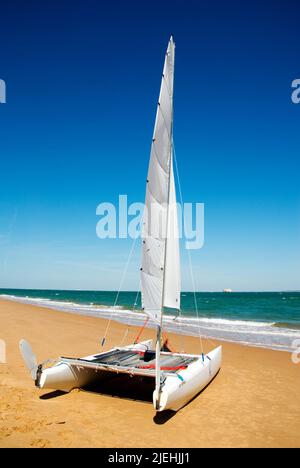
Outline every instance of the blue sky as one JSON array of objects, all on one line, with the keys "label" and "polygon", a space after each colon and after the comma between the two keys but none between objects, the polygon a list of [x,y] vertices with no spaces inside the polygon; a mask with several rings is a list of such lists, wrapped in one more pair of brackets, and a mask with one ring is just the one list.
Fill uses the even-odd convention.
[{"label": "blue sky", "polygon": [[[127,194],[129,202],[144,200],[145,181],[164,54],[170,34],[174,34],[176,46],[174,135],[184,201],[205,203],[205,245],[201,250],[192,252],[196,286],[200,290],[217,290],[229,287],[235,290],[266,290],[299,289],[300,242],[300,191],[299,187],[300,151],[300,106],[291,102],[291,81],[300,77],[299,48],[299,3],[295,1],[211,2],[186,1],[142,2],[100,2],[95,0],[24,2],[12,0],[1,6],[0,53],[0,76],[7,84],[7,104],[0,104],[0,287],[80,289],[114,289],[118,287],[131,245],[131,240],[99,240],[96,236],[96,206],[103,201],[117,202],[119,194]],[[136,247],[123,288],[136,289],[139,283],[139,246]],[[183,289],[191,289],[186,252],[182,250]]]}]

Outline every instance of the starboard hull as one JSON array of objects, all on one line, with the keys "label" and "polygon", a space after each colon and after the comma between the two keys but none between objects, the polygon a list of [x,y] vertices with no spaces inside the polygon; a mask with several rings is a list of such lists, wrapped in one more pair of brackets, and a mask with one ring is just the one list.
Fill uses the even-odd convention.
[{"label": "starboard hull", "polygon": [[155,390],[153,394],[153,404],[157,411],[172,410],[177,411],[185,405],[191,400],[209,384],[220,370],[222,358],[222,347],[219,346],[203,357],[200,355],[198,360],[191,364],[185,369],[174,375],[171,375],[167,377],[161,389],[160,395],[158,396]]}]

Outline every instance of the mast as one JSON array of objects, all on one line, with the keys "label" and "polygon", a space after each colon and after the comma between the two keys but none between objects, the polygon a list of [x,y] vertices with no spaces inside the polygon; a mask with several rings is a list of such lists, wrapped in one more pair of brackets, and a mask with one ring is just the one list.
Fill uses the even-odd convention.
[{"label": "mast", "polygon": [[[161,344],[162,328],[163,316],[164,304],[165,282],[166,260],[167,256],[168,238],[168,229],[169,211],[168,207],[167,212],[166,233],[165,240],[164,254],[163,275],[162,301],[161,309],[161,313],[160,324],[157,329],[156,346],[156,387],[155,385],[156,391],[156,408],[158,411],[160,404],[161,382],[161,371],[160,360]],[[170,164],[169,177],[171,172],[172,156],[172,142],[170,148]],[[169,178],[168,195],[168,205],[169,207],[170,193],[170,180]],[[171,134],[171,142],[172,140],[172,132]]]},{"label": "mast", "polygon": [[[171,170],[173,162],[173,121],[174,117],[173,112],[173,94],[172,92],[171,101],[172,108],[171,113],[170,140],[170,148],[168,182],[167,216],[166,222],[165,241],[164,252],[163,275],[162,300],[161,307],[160,325],[157,329],[156,346],[156,387],[155,385],[156,393],[156,410],[158,410],[160,406],[161,380],[160,351],[161,353],[161,340],[163,323],[164,301],[165,288],[166,270],[166,265],[168,242],[168,238],[169,232],[168,228],[169,224],[170,192],[170,186]],[[173,71],[174,73],[175,63],[173,59]],[[171,35],[170,42],[174,40]],[[173,42],[173,46],[175,50],[175,45]],[[175,60],[175,53],[174,58]]]},{"label": "mast", "polygon": [[[152,142],[146,190],[146,215],[143,222],[143,240],[141,278],[142,304],[144,312],[154,320],[157,326],[156,349],[156,383],[154,395],[156,408],[159,409],[159,403],[161,387],[161,372],[160,359],[163,313],[164,307],[180,309],[180,268],[177,213],[176,209],[176,198],[173,165],[173,89],[175,45],[171,36],[165,59]],[[170,208],[170,204],[175,205],[173,216]]]}]

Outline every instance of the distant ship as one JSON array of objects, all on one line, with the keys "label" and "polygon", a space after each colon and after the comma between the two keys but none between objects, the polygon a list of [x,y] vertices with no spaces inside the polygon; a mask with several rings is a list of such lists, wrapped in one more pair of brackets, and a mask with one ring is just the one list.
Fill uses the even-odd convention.
[{"label": "distant ship", "polygon": [[226,293],[231,293],[232,291],[232,289],[228,288],[223,289],[223,292]]}]

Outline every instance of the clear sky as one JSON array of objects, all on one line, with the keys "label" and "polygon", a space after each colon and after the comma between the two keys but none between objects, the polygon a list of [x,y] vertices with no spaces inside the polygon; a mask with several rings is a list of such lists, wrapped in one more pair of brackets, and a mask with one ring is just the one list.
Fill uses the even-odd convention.
[{"label": "clear sky", "polygon": [[[1,3],[0,52],[0,79],[6,80],[7,104],[0,104],[0,287],[79,289],[114,289],[118,287],[131,244],[131,240],[101,240],[96,237],[96,206],[103,201],[116,202],[119,194],[128,194],[129,202],[144,200],[145,182],[157,100],[165,51],[170,34],[174,35],[176,46],[174,135],[184,201],[205,203],[205,245],[201,250],[192,252],[196,288],[200,290],[219,290],[227,287],[237,290],[265,290],[300,289],[300,183],[300,106],[291,102],[291,81],[300,77],[299,45],[300,37],[300,5],[298,1],[166,1],[136,2],[87,0],[13,1]],[[139,246],[137,246],[122,288],[137,289],[139,282]],[[186,253],[182,250],[183,289],[191,289]]]}]

